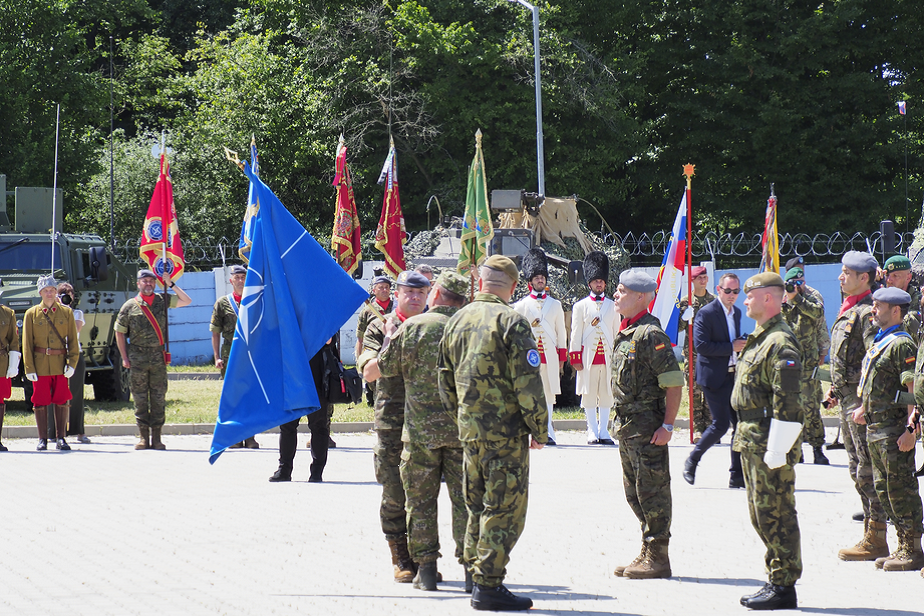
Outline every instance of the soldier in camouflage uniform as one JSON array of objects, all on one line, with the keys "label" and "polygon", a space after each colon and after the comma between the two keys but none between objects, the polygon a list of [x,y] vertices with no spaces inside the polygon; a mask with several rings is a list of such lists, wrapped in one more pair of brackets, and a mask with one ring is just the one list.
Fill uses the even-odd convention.
[{"label": "soldier in camouflage uniform", "polygon": [[838,556],[843,560],[872,560],[889,554],[886,538],[886,517],[875,490],[866,436],[866,425],[854,422],[853,413],[861,404],[857,391],[863,358],[876,332],[871,320],[872,298],[870,289],[877,271],[877,263],[872,254],[850,251],[842,257],[842,272],[839,277],[841,291],[846,297],[831,330],[831,385],[827,399],[828,405],[836,403],[840,405],[841,428],[848,457],[849,471],[862,502],[864,515],[864,536],[856,546],[840,550]]},{"label": "soldier in camouflage uniform", "polygon": [[683,383],[683,377],[674,355],[669,338],[660,326],[660,321],[646,310],[658,285],[652,278],[640,270],[622,271],[614,298],[617,310],[622,317],[619,330],[614,342],[612,377],[616,415],[620,422],[618,434],[626,499],[641,524],[643,539],[640,555],[629,565],[615,569],[615,575],[638,579],[667,578],[671,576],[668,548],[672,513],[668,444],[679,407]]},{"label": "soldier in camouflage uniform", "polygon": [[913,276],[910,259],[903,255],[895,255],[886,260],[881,272],[880,277],[887,287],[900,289],[908,293],[911,298],[910,306],[903,318],[904,331],[910,334],[917,345],[921,339],[921,328],[922,316],[920,311],[921,295],[920,289],[912,283]]},{"label": "soldier in camouflage uniform", "polygon": [[396,306],[395,312],[387,315],[386,320],[375,319],[370,322],[363,339],[363,351],[357,359],[357,367],[367,382],[376,381],[374,413],[374,424],[377,440],[373,450],[375,474],[383,489],[380,513],[381,525],[391,552],[395,582],[412,583],[417,568],[408,552],[405,504],[405,493],[401,480],[399,467],[401,458],[405,400],[403,375],[382,377],[378,364],[378,356],[390,340],[384,329],[387,320],[397,325],[409,318],[420,314],[424,309],[430,287],[429,281],[419,273],[407,271],[400,274],[397,281]]},{"label": "soldier in camouflage uniform", "polygon": [[814,464],[825,465],[830,464],[822,448],[824,441],[824,430],[820,413],[820,401],[815,395],[817,381],[811,377],[818,362],[817,354],[819,346],[817,338],[818,322],[824,320],[824,307],[814,297],[804,291],[804,271],[799,266],[788,269],[785,278],[786,292],[782,309],[783,319],[796,336],[802,350],[802,396],[804,424],[803,434],[813,448]]},{"label": "soldier in camouflage uniform", "polygon": [[[0,431],[1,433],[5,412],[5,402],[11,397],[12,391],[11,379],[17,375],[21,359],[20,340],[16,316],[13,310],[6,306],[0,305]],[[0,443],[0,453],[9,449]]]},{"label": "soldier in camouflage uniform", "polygon": [[[391,296],[391,281],[387,276],[381,275],[375,277],[372,282],[371,289],[373,296],[365,302],[357,318],[355,357],[357,358],[361,355],[365,333],[370,323],[377,321],[384,321],[386,315],[394,311],[395,303]],[[364,382],[368,406],[374,406],[375,392],[375,381]]]},{"label": "soldier in camouflage uniform", "polygon": [[919,570],[924,565],[924,553],[921,548],[922,522],[922,506],[917,479],[913,477],[915,432],[912,407],[896,402],[896,395],[915,379],[911,366],[915,364],[916,346],[911,336],[902,328],[911,300],[910,294],[897,288],[882,288],[873,294],[873,322],[879,329],[864,359],[858,388],[862,401],[861,407],[854,412],[854,421],[867,424],[867,438],[876,492],[888,517],[894,524],[899,542],[898,548],[891,555],[876,559],[876,567],[889,571]]},{"label": "soldier in camouflage uniform", "polygon": [[[130,389],[135,405],[135,415],[140,435],[139,441],[135,446],[135,450],[152,449],[162,450],[166,449],[161,440],[161,432],[165,419],[165,399],[167,387],[166,359],[163,332],[167,324],[167,306],[162,294],[154,294],[157,278],[151,270],[141,269],[137,275],[138,295],[123,304],[117,317],[115,326],[117,343],[121,355],[123,367],[130,369]],[[169,296],[169,307],[183,307],[191,304],[191,298],[173,282],[167,285],[177,293]],[[145,307],[159,327],[154,327],[145,312]]]},{"label": "soldier in camouflage uniform", "polygon": [[679,312],[682,316],[678,323],[678,332],[687,334],[684,339],[683,352],[684,363],[683,368],[685,385],[690,385],[690,370],[693,369],[693,406],[691,411],[692,443],[698,443],[707,427],[712,423],[712,417],[701,387],[695,380],[696,353],[694,348],[690,356],[691,337],[689,325],[702,307],[716,299],[708,290],[708,274],[706,268],[702,266],[692,267],[691,274],[693,281],[693,297],[692,310],[687,310],[690,306],[689,296],[685,296],[679,303]]},{"label": "soldier in camouflage uniform", "polygon": [[541,360],[529,323],[508,305],[519,275],[515,264],[507,257],[493,255],[480,268],[479,290],[472,303],[455,314],[447,324],[440,347],[439,388],[444,407],[458,411],[459,436],[463,446],[464,492],[468,517],[464,546],[464,562],[472,571],[474,583],[472,606],[476,609],[499,610],[524,610],[533,606],[530,598],[513,596],[503,585],[510,554],[525,526],[529,477],[529,449],[541,449],[548,440],[548,413],[540,370]]},{"label": "soldier in camouflage uniform", "polygon": [[[795,505],[795,468],[800,450],[799,433],[803,419],[800,345],[780,314],[784,290],[783,278],[772,272],[766,272],[747,279],[744,287],[747,316],[754,319],[758,325],[738,357],[731,403],[739,418],[733,445],[734,450],[740,452],[751,522],[766,547],[765,561],[769,580],[758,592],[742,597],[741,604],[759,610],[794,609],[798,606],[794,584],[802,574],[800,533]],[[793,428],[792,441],[779,443],[776,432]]]},{"label": "soldier in camouflage uniform", "polygon": [[430,297],[429,311],[410,318],[397,329],[393,322],[386,323],[386,334],[391,334],[391,343],[380,352],[378,366],[383,377],[402,376],[405,387],[405,406],[400,473],[406,496],[406,504],[409,553],[419,568],[413,586],[423,590],[436,590],[437,576],[436,560],[440,557],[437,508],[441,479],[445,480],[452,506],[452,532],[456,547],[455,556],[463,564],[463,543],[467,517],[462,487],[462,451],[455,409],[445,409],[440,399],[438,383],[439,346],[446,324],[464,303],[469,286],[468,280],[455,272],[444,272],[439,278]]},{"label": "soldier in camouflage uniform", "polygon": [[[227,361],[229,356],[238,318],[238,313],[246,278],[247,269],[240,265],[233,265],[231,269],[229,281],[232,286],[232,293],[218,298],[214,306],[210,324],[211,339],[215,364],[220,370],[222,379],[224,379]],[[259,445],[254,437],[249,437],[245,441],[234,444],[230,448],[240,448],[244,447],[258,449]]]}]

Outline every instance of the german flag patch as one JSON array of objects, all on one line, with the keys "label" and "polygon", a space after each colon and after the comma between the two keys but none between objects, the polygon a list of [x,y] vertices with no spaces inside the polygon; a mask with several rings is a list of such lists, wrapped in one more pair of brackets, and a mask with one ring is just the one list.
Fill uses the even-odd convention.
[{"label": "german flag patch", "polygon": [[659,343],[661,344],[658,344],[653,348],[657,351],[661,350],[661,349],[665,348],[665,344],[663,343]]}]

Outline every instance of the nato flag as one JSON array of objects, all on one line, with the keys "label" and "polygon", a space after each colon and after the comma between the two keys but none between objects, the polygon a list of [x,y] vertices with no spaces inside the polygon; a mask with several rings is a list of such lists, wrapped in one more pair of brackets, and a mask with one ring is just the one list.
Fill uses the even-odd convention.
[{"label": "nato flag", "polygon": [[226,448],[249,437],[319,410],[319,399],[308,362],[329,338],[335,334],[367,297],[366,291],[350,277],[287,210],[245,162],[245,173],[249,179],[257,211],[254,218],[253,241],[245,285],[238,313],[238,321],[227,366],[209,459],[212,464]]}]

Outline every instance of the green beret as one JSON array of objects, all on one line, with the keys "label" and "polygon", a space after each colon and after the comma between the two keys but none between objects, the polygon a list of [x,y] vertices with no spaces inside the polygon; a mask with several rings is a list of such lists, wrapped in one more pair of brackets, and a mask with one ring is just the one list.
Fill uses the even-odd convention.
[{"label": "green beret", "polygon": [[896,271],[902,271],[911,270],[911,262],[905,255],[895,255],[886,260],[883,269],[889,273]]},{"label": "green beret", "polygon": [[784,283],[779,274],[772,272],[764,272],[753,276],[748,279],[743,287],[743,291],[745,294],[753,290],[762,288],[775,287],[784,288]]},{"label": "green beret", "polygon": [[906,292],[900,289],[892,287],[878,289],[873,295],[873,300],[894,305],[906,305],[911,303],[911,296]]},{"label": "green beret", "polygon": [[497,271],[502,272],[510,278],[511,283],[518,280],[519,274],[515,263],[510,258],[499,255],[491,255],[483,264],[484,266]]},{"label": "green beret", "polygon": [[450,292],[463,297],[467,297],[471,288],[471,284],[469,279],[454,271],[443,271],[436,281],[436,285]]},{"label": "green beret", "polygon": [[799,267],[794,267],[787,270],[784,280],[787,282],[791,280],[800,278],[804,277],[804,271]]}]

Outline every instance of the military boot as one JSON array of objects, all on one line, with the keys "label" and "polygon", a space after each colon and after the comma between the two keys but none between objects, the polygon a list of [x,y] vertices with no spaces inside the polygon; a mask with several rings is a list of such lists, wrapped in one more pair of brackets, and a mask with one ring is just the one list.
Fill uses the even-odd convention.
[{"label": "military boot", "polygon": [[630,579],[646,579],[667,578],[671,577],[671,571],[668,551],[669,539],[657,539],[650,542],[648,546],[646,555],[642,562],[637,565],[628,567],[623,571],[623,576]]},{"label": "military boot", "polygon": [[794,586],[783,586],[771,584],[768,589],[743,603],[748,608],[754,610],[768,610],[796,609],[798,605],[796,592]]},{"label": "military boot", "polygon": [[907,571],[916,570],[924,567],[924,552],[921,545],[921,536],[907,533],[902,533],[899,537],[899,546],[895,553],[895,557],[886,561],[883,566],[884,571]]},{"label": "military boot", "polygon": [[38,451],[43,451],[47,450],[47,433],[48,425],[47,406],[34,406],[34,411],[39,439],[36,449]]},{"label": "military boot", "polygon": [[813,448],[814,459],[813,464],[818,465],[831,465],[829,460],[824,453],[822,447],[818,446]]},{"label": "military boot", "polygon": [[[2,430],[5,413],[5,405],[0,400],[0,433],[2,433]],[[0,452],[5,452],[9,449],[6,447],[0,441]]]},{"label": "military boot", "polygon": [[464,591],[470,595],[473,591],[474,585],[473,578],[473,574],[471,570],[468,566],[464,566]]},{"label": "military boot", "polygon": [[617,566],[614,571],[614,575],[618,577],[623,577],[625,570],[630,567],[634,567],[639,565],[645,558],[647,554],[647,548],[648,544],[643,541],[641,549],[639,554],[629,565],[621,566]]},{"label": "military boot", "polygon": [[162,427],[151,427],[151,448],[157,450],[166,450],[166,446],[162,443],[161,438]]},{"label": "military boot", "polygon": [[505,586],[501,585],[494,587],[484,586],[480,584],[475,584],[471,600],[471,605],[475,610],[496,611],[514,611],[527,610],[531,608],[533,604],[532,600],[527,597],[519,597],[510,592]]},{"label": "military boot", "polygon": [[420,563],[418,571],[413,581],[413,587],[418,590],[437,591],[437,565],[435,561]]},{"label": "military boot", "polygon": [[56,439],[56,447],[58,450],[67,451],[72,450],[65,439],[66,433],[67,416],[68,408],[66,405],[54,405],[54,416]]},{"label": "military boot", "polygon": [[259,449],[259,443],[255,439],[255,437],[250,437],[244,440],[244,447],[251,449]]},{"label": "military boot", "polygon": [[878,558],[888,556],[889,552],[886,535],[886,524],[881,522],[877,522],[867,518],[864,522],[865,526],[865,532],[863,537],[860,542],[851,548],[846,548],[839,551],[838,556],[841,560],[850,561],[874,561]]},{"label": "military boot", "polygon": [[144,426],[140,424],[138,425],[140,437],[139,440],[135,445],[134,448],[136,450],[143,450],[151,448],[150,434],[150,430],[148,426]]},{"label": "military boot", "polygon": [[394,570],[394,581],[400,583],[409,583],[413,582],[416,571],[416,566],[408,553],[407,540],[406,535],[396,540],[389,540],[388,542],[391,553]]}]

